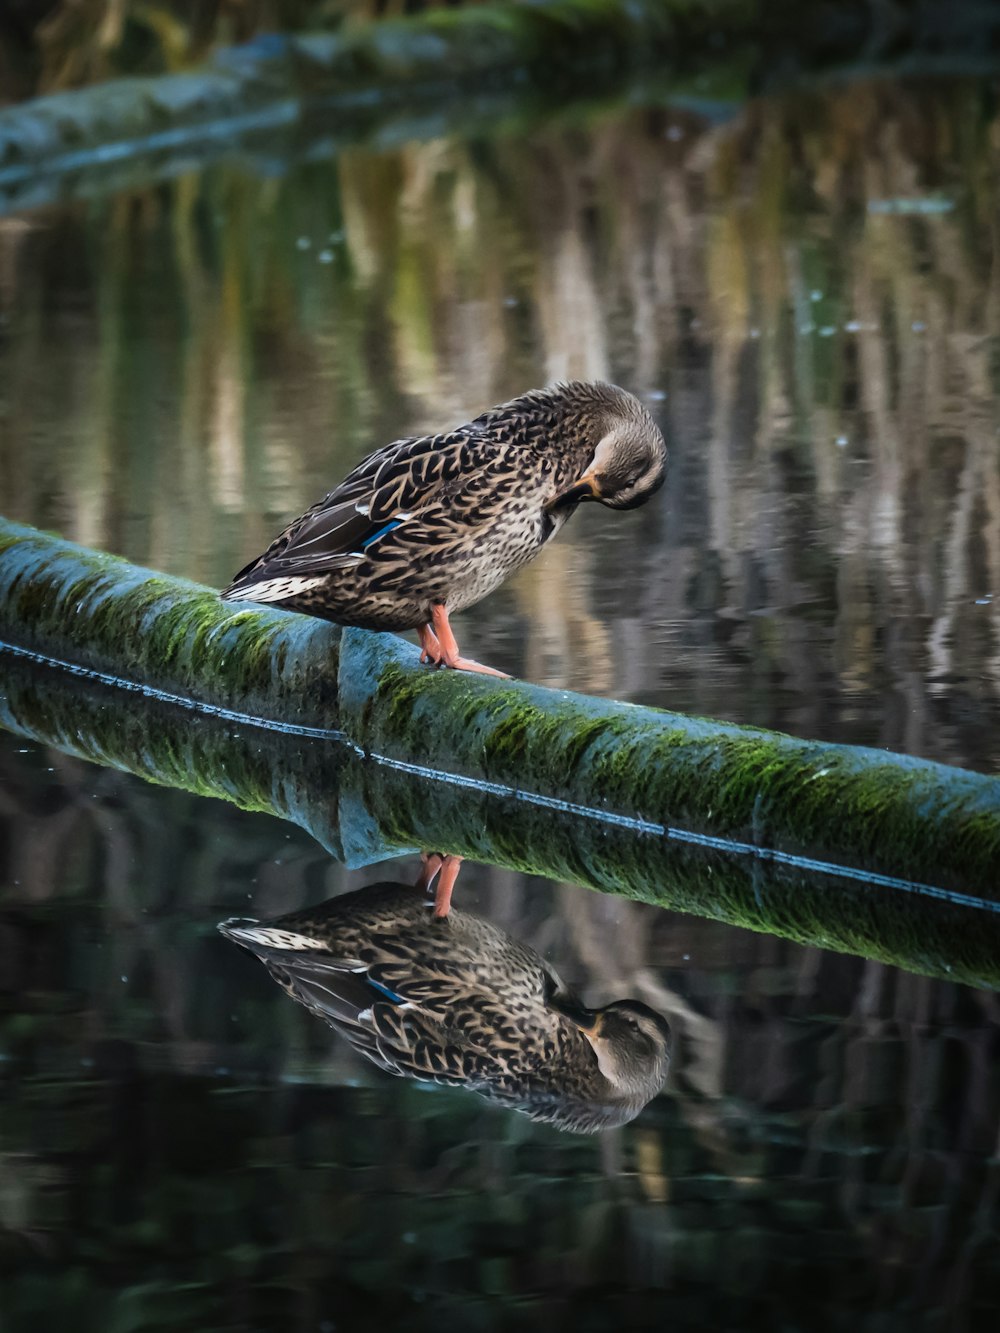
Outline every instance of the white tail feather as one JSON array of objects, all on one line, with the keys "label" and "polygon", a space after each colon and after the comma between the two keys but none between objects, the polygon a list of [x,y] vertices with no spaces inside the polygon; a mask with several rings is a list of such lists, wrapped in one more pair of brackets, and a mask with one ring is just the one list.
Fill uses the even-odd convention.
[{"label": "white tail feather", "polygon": [[247,600],[265,603],[282,601],[299,595],[326,582],[325,577],[285,576],[267,579],[240,587],[228,594],[231,600]]},{"label": "white tail feather", "polygon": [[323,947],[318,941],[306,935],[273,926],[265,926],[243,919],[232,919],[221,924],[220,928],[232,939],[251,946],[255,945],[290,951],[310,951]]}]

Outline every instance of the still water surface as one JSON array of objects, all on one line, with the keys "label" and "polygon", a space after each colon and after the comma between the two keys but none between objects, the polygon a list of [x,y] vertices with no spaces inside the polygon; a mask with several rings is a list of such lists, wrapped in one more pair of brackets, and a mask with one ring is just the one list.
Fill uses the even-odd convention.
[{"label": "still water surface", "polygon": [[[990,83],[851,84],[730,109],[634,108],[564,117],[523,134],[418,141],[265,171],[227,161],[159,185],[0,219],[0,506],[7,515],[218,585],[367,450],[396,436],[464,421],[487,405],[556,376],[610,377],[641,393],[663,426],[673,458],[666,496],[633,515],[580,512],[558,543],[508,587],[463,617],[463,651],[530,679],[842,741],[881,745],[993,772],[1000,760],[1000,411],[998,405],[1000,119]],[[465,865],[455,901],[530,946],[595,1005],[630,994],[666,1015],[675,1037],[668,1087],[628,1127],[577,1138],[456,1091],[391,1078],[352,1051],[215,930],[223,917],[281,915],[375,880],[413,881],[417,859],[348,872],[298,827],[82,762],[14,735],[0,739],[0,1070],[0,1278],[5,1328],[36,1328],[54,1313],[82,1328],[355,1328],[366,1309],[390,1326],[573,1327],[972,1329],[991,1326],[1000,1310],[998,1001],[993,994],[497,868]]]}]

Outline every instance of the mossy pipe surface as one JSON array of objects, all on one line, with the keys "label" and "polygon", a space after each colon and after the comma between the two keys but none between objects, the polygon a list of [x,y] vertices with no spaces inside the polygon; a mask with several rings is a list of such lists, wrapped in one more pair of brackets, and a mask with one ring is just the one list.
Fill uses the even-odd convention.
[{"label": "mossy pipe surface", "polygon": [[202,705],[328,738],[335,731],[384,764],[497,797],[515,797],[546,811],[581,809],[599,823],[638,834],[745,844],[760,860],[802,857],[924,884],[931,888],[1000,897],[1000,783],[992,777],[876,750],[800,740],[777,733],[456,672],[433,672],[420,666],[416,648],[393,636],[337,629],[315,619],[263,608],[253,610],[224,603],[211,590],[134,567],[126,562],[0,519],[0,639],[145,690],[192,698]]},{"label": "mossy pipe surface", "polygon": [[324,622],[270,608],[222,602],[215,590],[130,564],[121,558],[64,541],[49,534],[0,518],[0,639],[152,691],[178,694],[218,707],[282,717],[290,724],[323,729],[337,718],[337,666],[340,630]]},{"label": "mossy pipe surface", "polygon": [[359,754],[355,746],[335,738],[304,736],[267,721],[234,727],[232,719],[128,692],[0,651],[0,727],[87,760],[137,774],[147,780],[293,820],[347,865],[360,866],[420,848],[446,851],[819,946],[882,961],[915,972],[1000,990],[1000,902],[901,880],[889,880],[827,866],[761,858],[753,846],[718,839],[711,845],[604,822],[599,812],[537,802],[528,795],[498,794],[481,783],[452,781],[447,774]]},{"label": "mossy pipe surface", "polygon": [[464,774],[502,791],[535,793],[544,803],[560,802],[605,813],[608,824],[624,820],[639,832],[744,841],[762,856],[802,856],[1000,899],[1000,782],[996,778],[881,750],[796,739],[780,733],[545,689],[519,682],[497,683],[463,674],[455,677],[413,670],[407,646],[348,630],[341,645],[341,696],[352,739],[366,750],[403,763],[419,756],[418,767]]}]

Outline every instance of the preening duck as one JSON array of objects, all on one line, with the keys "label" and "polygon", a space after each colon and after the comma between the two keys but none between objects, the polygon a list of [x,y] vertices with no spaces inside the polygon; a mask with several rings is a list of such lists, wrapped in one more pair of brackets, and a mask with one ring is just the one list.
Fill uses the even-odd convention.
[{"label": "preening duck", "polygon": [[586,1009],[540,955],[489,921],[452,907],[443,917],[410,886],[383,882],[334,899],[313,909],[267,921],[232,919],[218,927],[227,938],[256,955],[285,992],[327,1023],[368,1059],[388,1073],[464,1088],[533,1118],[578,1132],[592,1132],[630,1121],[665,1084],[670,1060],[670,1030],[665,1018],[639,1000],[618,1000],[599,1009]]},{"label": "preening duck", "polygon": [[667,454],[662,434],[641,402],[619,386],[598,382],[571,382],[531,391],[487,411],[465,425],[441,434],[400,439],[367,456],[340,484],[289,525],[262,554],[241,570],[221,595],[227,599],[274,603],[342,624],[383,631],[418,630],[422,660],[435,665],[502,675],[460,655],[448,618],[482,599],[541,551],[582,501],[595,501],[613,509],[632,509],[646,502],[664,483]]}]

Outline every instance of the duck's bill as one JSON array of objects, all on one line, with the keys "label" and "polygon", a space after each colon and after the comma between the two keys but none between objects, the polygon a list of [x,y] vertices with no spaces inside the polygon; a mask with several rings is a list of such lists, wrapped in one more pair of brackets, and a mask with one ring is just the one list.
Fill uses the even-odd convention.
[{"label": "duck's bill", "polygon": [[564,1016],[583,1032],[590,1035],[597,1035],[601,1025],[603,1014],[599,1011],[592,1010],[587,1008],[570,996],[552,995],[549,1001],[552,1007]]},{"label": "duck's bill", "polygon": [[594,478],[586,475],[576,483],[560,492],[544,505],[546,512],[551,513],[586,500],[593,500],[602,498]]}]

